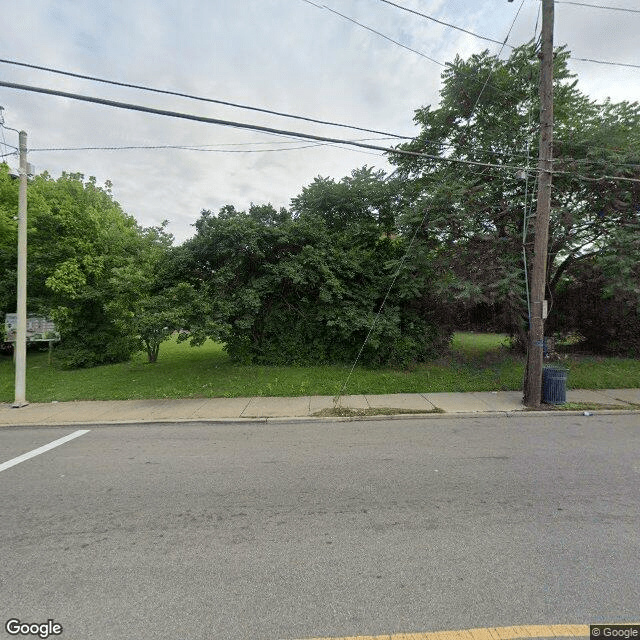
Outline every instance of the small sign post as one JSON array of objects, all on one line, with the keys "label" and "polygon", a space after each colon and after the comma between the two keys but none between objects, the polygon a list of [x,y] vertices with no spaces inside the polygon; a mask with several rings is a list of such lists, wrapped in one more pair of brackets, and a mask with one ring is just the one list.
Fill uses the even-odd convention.
[{"label": "small sign post", "polygon": [[[26,338],[27,342],[51,342],[60,340],[60,335],[54,323],[45,317],[28,316],[26,326]],[[17,314],[13,314],[7,313],[5,317],[5,340],[8,342],[16,342],[18,320]]]},{"label": "small sign post", "polygon": [[[52,362],[52,354],[53,342],[60,341],[60,335],[55,325],[55,323],[44,317],[31,316],[27,318],[26,329],[26,342],[48,342],[49,346],[48,361],[49,367]],[[6,314],[5,319],[5,341],[14,343],[14,348],[16,342],[18,321],[18,314]],[[14,363],[16,358],[16,350],[14,349]]]}]

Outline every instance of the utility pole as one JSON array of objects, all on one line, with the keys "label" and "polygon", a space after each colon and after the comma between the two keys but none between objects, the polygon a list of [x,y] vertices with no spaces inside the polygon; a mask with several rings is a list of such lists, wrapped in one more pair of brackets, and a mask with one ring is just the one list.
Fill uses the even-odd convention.
[{"label": "utility pole", "polygon": [[552,180],[553,136],[553,43],[554,21],[554,0],[542,0],[542,23],[540,87],[540,135],[539,150],[537,207],[535,223],[534,258],[531,280],[531,302],[529,339],[524,396],[524,403],[527,407],[536,408],[541,405],[543,364],[544,320],[546,316],[545,303],[546,275]]},{"label": "utility pole", "polygon": [[27,154],[27,134],[23,131],[19,131],[19,195],[18,218],[18,253],[17,276],[17,323],[15,348],[15,400],[12,406],[17,409],[28,404],[25,397],[26,379],[26,334],[27,312],[27,297],[26,293],[27,277],[27,177],[28,173]]}]

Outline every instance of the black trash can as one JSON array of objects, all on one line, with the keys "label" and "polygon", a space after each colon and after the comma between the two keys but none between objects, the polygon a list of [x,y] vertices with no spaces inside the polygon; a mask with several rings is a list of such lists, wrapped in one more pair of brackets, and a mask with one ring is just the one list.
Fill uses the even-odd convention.
[{"label": "black trash can", "polygon": [[568,370],[555,367],[549,367],[545,366],[543,369],[543,402],[547,404],[566,404],[566,385]]}]

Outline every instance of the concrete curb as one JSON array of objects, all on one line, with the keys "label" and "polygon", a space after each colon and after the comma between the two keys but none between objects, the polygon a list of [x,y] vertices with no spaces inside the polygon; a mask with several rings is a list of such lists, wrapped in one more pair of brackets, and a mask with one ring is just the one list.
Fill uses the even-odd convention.
[{"label": "concrete curb", "polygon": [[575,410],[568,411],[554,410],[524,411],[504,411],[457,413],[392,414],[388,415],[332,417],[303,416],[287,417],[240,417],[204,419],[200,418],[190,419],[161,419],[83,422],[58,422],[26,424],[10,424],[0,425],[0,429],[33,428],[106,427],[111,426],[196,424],[207,425],[232,424],[294,424],[314,422],[320,423],[327,422],[352,422],[397,420],[432,419],[464,419],[518,417],[582,416],[587,417],[602,415],[640,415],[640,410],[621,409],[617,410]]}]

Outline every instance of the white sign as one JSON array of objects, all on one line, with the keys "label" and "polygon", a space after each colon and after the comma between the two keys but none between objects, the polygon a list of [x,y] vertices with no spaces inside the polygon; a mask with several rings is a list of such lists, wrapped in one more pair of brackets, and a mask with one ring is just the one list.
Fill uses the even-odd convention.
[{"label": "white sign", "polygon": [[[60,335],[54,323],[46,318],[42,317],[31,316],[27,318],[27,331],[26,333],[28,342],[45,341],[60,341]],[[17,314],[11,314],[7,313],[5,317],[5,342],[16,342],[17,324]]]}]

